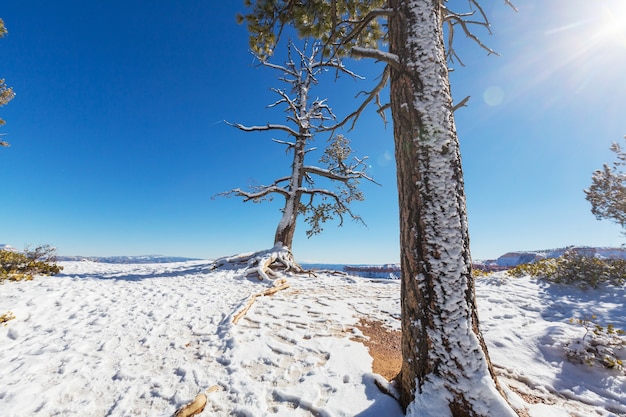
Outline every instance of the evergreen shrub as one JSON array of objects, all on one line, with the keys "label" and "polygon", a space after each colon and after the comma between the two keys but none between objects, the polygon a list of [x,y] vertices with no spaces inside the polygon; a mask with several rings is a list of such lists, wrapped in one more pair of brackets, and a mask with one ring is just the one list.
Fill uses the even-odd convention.
[{"label": "evergreen shrub", "polygon": [[574,251],[570,251],[558,258],[546,259],[533,263],[520,265],[508,271],[509,275],[516,277],[527,275],[543,278],[550,282],[563,284],[576,285],[582,288],[597,288],[604,283],[622,286],[626,281],[626,260],[620,259],[604,259],[580,255]]},{"label": "evergreen shrub", "polygon": [[4,324],[6,326],[8,321],[12,320],[16,318],[12,312],[10,311],[8,311],[8,312],[1,315],[0,316],[0,324]]},{"label": "evergreen shrub", "polygon": [[565,353],[568,360],[575,363],[582,363],[592,366],[598,366],[623,372],[624,370],[623,358],[626,353],[626,332],[620,329],[616,329],[614,325],[610,324],[603,326],[596,322],[597,317],[593,314],[590,318],[576,319],[572,318],[568,321],[572,324],[580,325],[585,331],[582,337],[576,338],[565,345]]},{"label": "evergreen shrub", "polygon": [[0,282],[7,280],[11,281],[32,280],[35,275],[56,275],[63,269],[56,264],[56,260],[55,249],[47,245],[41,245],[32,250],[27,248],[22,252],[7,250],[0,250]]}]

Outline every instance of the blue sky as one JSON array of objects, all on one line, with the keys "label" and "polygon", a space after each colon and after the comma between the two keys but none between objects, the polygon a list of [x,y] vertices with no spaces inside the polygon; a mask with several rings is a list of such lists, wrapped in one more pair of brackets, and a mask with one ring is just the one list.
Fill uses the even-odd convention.
[{"label": "blue sky", "polygon": [[[214,2],[209,0],[153,1],[4,0],[0,12],[10,33],[0,41],[0,75],[16,91],[16,98],[0,110],[0,117],[8,122],[1,130],[12,147],[0,149],[2,176],[0,242],[19,247],[47,243],[56,246],[60,254],[89,256],[160,254],[210,258],[271,247],[281,203],[255,204],[212,196],[232,188],[268,182],[288,172],[289,162],[282,147],[263,134],[246,134],[224,124],[223,120],[251,124],[283,121],[284,113],[265,109],[275,98],[269,88],[280,86],[275,72],[259,67],[248,51],[246,27],[235,24],[235,13],[244,9],[241,1]],[[626,6],[622,0],[519,0],[517,14],[497,0],[483,2],[493,26],[493,35],[482,37],[500,56],[491,56],[460,37],[457,48],[466,67],[456,67],[451,77],[455,101],[471,95],[469,106],[455,113],[462,148],[473,259],[494,258],[506,252],[577,245],[620,246],[624,241],[618,225],[594,219],[582,190],[589,186],[592,172],[614,158],[608,147],[626,134]],[[363,184],[366,201],[352,205],[368,227],[347,220],[341,229],[329,222],[322,234],[307,240],[303,223],[298,226],[293,250],[300,261],[359,263],[398,262],[398,215],[392,130],[369,109],[354,131],[346,133],[359,155],[370,155],[370,173],[382,186]],[[315,93],[327,98],[337,115],[346,114],[354,104],[354,93],[370,87],[381,67],[361,60],[348,65],[367,79],[361,83],[343,77],[337,84],[323,81]]]}]

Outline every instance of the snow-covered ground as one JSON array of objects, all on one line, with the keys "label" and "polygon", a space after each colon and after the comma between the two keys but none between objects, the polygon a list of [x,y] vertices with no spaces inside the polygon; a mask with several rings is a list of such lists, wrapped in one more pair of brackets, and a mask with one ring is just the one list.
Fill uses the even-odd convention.
[{"label": "snow-covered ground", "polygon": [[[250,296],[272,287],[272,283],[240,276],[236,271],[211,271],[207,261],[162,264],[105,264],[89,262],[64,262],[62,275],[0,285],[0,315],[11,310],[17,318],[0,327],[0,416],[167,416],[202,392],[207,393],[208,404],[201,416],[320,416],[399,417],[403,414],[394,399],[377,389],[368,351],[358,340],[362,335],[355,325],[361,317],[384,321],[391,329],[399,329],[400,291],[398,280],[371,280],[355,277],[328,275],[287,277],[290,287],[271,296],[258,297],[246,315],[233,325],[233,317],[244,308]],[[509,278],[499,273],[477,281],[477,293],[482,329],[493,361],[513,404],[527,409],[531,417],[626,416],[626,377],[624,372],[568,362],[564,352],[565,343],[583,336],[586,329],[568,319],[596,316],[600,323],[626,329],[626,289],[613,287],[584,291],[573,288],[552,286],[530,278]]]}]

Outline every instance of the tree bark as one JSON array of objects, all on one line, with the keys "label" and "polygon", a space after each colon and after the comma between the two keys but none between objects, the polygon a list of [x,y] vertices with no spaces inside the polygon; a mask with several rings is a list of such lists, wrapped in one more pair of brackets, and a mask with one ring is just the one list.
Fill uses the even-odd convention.
[{"label": "tree bark", "polygon": [[293,149],[294,153],[292,165],[292,171],[289,188],[289,194],[286,198],[285,205],[283,209],[283,215],[279,223],[275,234],[274,245],[280,242],[291,250],[293,241],[302,194],[301,190],[304,176],[304,166],[307,140],[310,136],[308,109],[308,93],[311,82],[311,72],[305,72],[300,78],[294,81],[297,91],[298,104],[299,128],[298,135],[295,139],[295,143]]},{"label": "tree bark", "polygon": [[400,68],[393,68],[390,85],[399,199],[402,282],[402,346],[403,362],[400,379],[401,404],[407,409],[407,415],[434,416],[516,416],[501,395],[479,327],[472,275],[464,186],[459,144],[453,117],[453,108],[443,41],[440,0],[389,0],[389,6],[397,12],[389,20],[390,52],[399,56]]},{"label": "tree bark", "polygon": [[296,139],[294,149],[294,158],[292,164],[292,171],[289,189],[289,194],[286,198],[282,216],[275,233],[274,245],[280,242],[291,250],[296,227],[298,212],[302,194],[300,190],[302,185],[304,173],[303,169],[304,167],[306,136],[302,134],[302,128],[300,134]]}]

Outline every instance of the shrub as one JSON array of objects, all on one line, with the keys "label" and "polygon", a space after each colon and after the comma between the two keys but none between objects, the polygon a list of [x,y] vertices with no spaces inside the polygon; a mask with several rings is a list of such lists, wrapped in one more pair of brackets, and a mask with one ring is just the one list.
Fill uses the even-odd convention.
[{"label": "shrub", "polygon": [[544,259],[537,262],[526,264],[521,264],[507,271],[507,274],[514,277],[520,277],[528,275],[538,277],[547,277],[552,275],[555,273],[557,264],[557,259],[552,258],[548,259]]},{"label": "shrub", "polygon": [[544,278],[550,282],[577,285],[582,288],[596,288],[603,283],[609,283],[615,285],[623,285],[626,281],[626,260],[620,259],[602,259],[594,257],[584,256],[570,250],[560,257],[555,259],[545,259],[535,263],[520,265],[508,271],[509,275],[517,277],[525,275],[529,275]]},{"label": "shrub", "polygon": [[472,268],[471,274],[473,278],[480,278],[485,277],[489,275],[489,272],[476,268]]},{"label": "shrub", "polygon": [[63,269],[56,264],[56,260],[55,249],[47,245],[41,245],[32,250],[27,248],[22,252],[18,252],[7,250],[0,250],[0,282],[7,280],[16,281],[33,279],[34,275],[56,275]]},{"label": "shrub", "polygon": [[626,333],[622,329],[617,329],[611,324],[602,326],[594,322],[596,317],[595,315],[590,318],[576,319],[572,318],[568,321],[572,324],[577,324],[584,328],[585,331],[582,337],[573,340],[565,345],[565,354],[569,361],[576,363],[584,363],[590,366],[600,366],[605,368],[623,371],[623,361],[619,354],[620,350],[622,353],[626,343],[625,337]]},{"label": "shrub", "polygon": [[4,324],[6,327],[6,324],[7,322],[16,318],[12,312],[10,311],[6,313],[1,315],[0,316],[0,324]]}]

